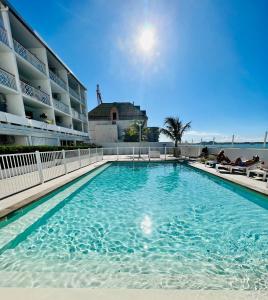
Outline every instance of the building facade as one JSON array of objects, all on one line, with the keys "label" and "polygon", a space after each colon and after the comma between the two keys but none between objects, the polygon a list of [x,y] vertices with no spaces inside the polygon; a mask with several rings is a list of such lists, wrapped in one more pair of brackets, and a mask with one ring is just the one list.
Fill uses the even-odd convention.
[{"label": "building facade", "polygon": [[86,88],[72,73],[69,69],[45,43],[25,22],[8,2],[4,0],[0,0],[0,144],[47,145],[74,144],[78,142],[89,142],[87,115],[87,105]]},{"label": "building facade", "polygon": [[113,142],[123,141],[124,135],[124,130],[128,128],[136,122],[144,122],[146,127],[148,118],[145,110],[141,110],[139,106],[134,105],[133,103],[127,102],[115,102],[111,103],[102,103],[88,113],[89,127],[89,134],[92,142],[99,144]]}]

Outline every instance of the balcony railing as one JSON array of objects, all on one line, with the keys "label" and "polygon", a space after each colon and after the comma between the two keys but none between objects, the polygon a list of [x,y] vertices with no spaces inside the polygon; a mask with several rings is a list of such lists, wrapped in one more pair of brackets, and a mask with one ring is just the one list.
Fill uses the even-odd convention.
[{"label": "balcony railing", "polygon": [[45,64],[38,59],[37,57],[15,40],[13,40],[15,52],[19,54],[20,56],[26,60],[36,68],[44,74],[46,74],[45,68]]},{"label": "balcony railing", "polygon": [[7,87],[11,88],[15,90],[17,89],[16,87],[15,76],[4,70],[0,68],[0,84],[1,84]]},{"label": "balcony railing", "polygon": [[80,98],[79,94],[73,89],[70,87],[69,88],[69,92],[71,96],[72,94],[72,96],[80,101],[81,101]]},{"label": "balcony railing", "polygon": [[2,27],[1,28],[1,23],[0,25],[0,41],[8,46],[9,46],[7,35],[7,34],[6,30]]},{"label": "balcony railing", "polygon": [[50,79],[51,79],[61,87],[66,90],[67,90],[67,85],[65,81],[64,81],[52,71],[50,69],[49,71],[49,75]]},{"label": "balcony railing", "polygon": [[76,110],[72,108],[72,116],[77,119],[80,119],[80,113],[76,111]]},{"label": "balcony railing", "polygon": [[23,94],[27,95],[34,98],[39,101],[45,104],[50,105],[51,105],[50,100],[50,99],[49,95],[42,91],[31,86],[31,85],[24,83],[26,82],[21,81],[21,87]]},{"label": "balcony railing", "polygon": [[69,114],[70,114],[70,111],[69,106],[53,98],[53,101],[54,107],[61,111],[66,113]]},{"label": "balcony railing", "polygon": [[83,122],[87,122],[87,117],[83,114],[79,114],[79,119],[83,121]]}]

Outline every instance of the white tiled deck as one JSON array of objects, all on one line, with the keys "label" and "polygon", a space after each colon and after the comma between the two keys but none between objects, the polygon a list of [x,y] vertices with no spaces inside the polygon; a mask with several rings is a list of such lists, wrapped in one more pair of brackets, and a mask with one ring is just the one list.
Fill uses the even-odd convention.
[{"label": "white tiled deck", "polygon": [[138,289],[134,290],[130,289],[67,289],[48,289],[39,288],[31,289],[27,288],[23,289],[19,288],[3,289],[3,287],[0,291],[2,298],[8,300],[23,300],[34,299],[51,300],[55,299],[60,300],[86,300],[90,299],[95,300],[216,300],[263,300],[268,299],[268,293],[264,291],[260,292],[256,291],[211,291],[179,290],[153,290]]},{"label": "white tiled deck", "polygon": [[256,191],[263,194],[268,195],[268,192],[267,183],[259,179],[260,180],[258,180],[254,178],[248,178],[247,176],[238,174],[231,174],[223,171],[221,172],[217,172],[215,168],[212,168],[201,163],[197,162],[191,162],[188,164],[196,168],[217,176],[224,179],[241,185],[248,188]]}]

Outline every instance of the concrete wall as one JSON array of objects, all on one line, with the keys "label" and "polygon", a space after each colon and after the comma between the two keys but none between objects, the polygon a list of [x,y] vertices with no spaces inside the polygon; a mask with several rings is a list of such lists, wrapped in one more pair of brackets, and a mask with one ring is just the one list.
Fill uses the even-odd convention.
[{"label": "concrete wall", "polygon": [[90,121],[88,122],[89,126],[89,134],[92,142],[99,144],[105,142],[116,142],[123,139],[124,131],[124,130],[128,128],[132,125],[134,124],[135,120],[116,120],[114,125],[111,120],[100,120],[98,121]]},{"label": "concrete wall", "polygon": [[[250,159],[255,155],[259,156],[261,161],[263,161],[268,164],[268,149],[256,148],[226,148],[222,147],[208,146],[209,154],[216,154],[220,152],[220,150],[224,150],[225,151],[225,155],[229,157],[232,161],[239,157],[243,160]],[[206,147],[204,146],[188,145],[180,145],[179,147],[181,150],[182,155],[197,157],[201,152],[202,148]]]},{"label": "concrete wall", "polygon": [[216,154],[221,150],[223,149],[225,151],[225,155],[229,157],[232,160],[234,160],[239,157],[243,160],[246,159],[251,159],[254,155],[258,155],[259,156],[261,161],[266,161],[264,162],[268,163],[268,149],[248,148],[232,148],[212,147],[208,147],[209,151],[209,153]]}]

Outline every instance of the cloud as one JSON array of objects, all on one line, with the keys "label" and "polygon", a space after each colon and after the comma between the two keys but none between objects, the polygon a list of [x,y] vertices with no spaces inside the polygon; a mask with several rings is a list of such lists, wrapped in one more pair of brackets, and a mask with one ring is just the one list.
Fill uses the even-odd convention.
[{"label": "cloud", "polygon": [[[232,134],[226,134],[217,132],[199,131],[193,130],[189,130],[191,131],[186,132],[183,137],[183,142],[187,141],[188,142],[200,142],[202,138],[202,141],[211,141],[215,138],[216,143],[217,142],[231,142],[232,140]],[[236,142],[262,142],[264,138],[265,137],[259,136],[251,136],[235,135],[234,140]],[[160,137],[160,141],[162,142],[166,142],[170,141],[167,137],[161,134]]]}]

